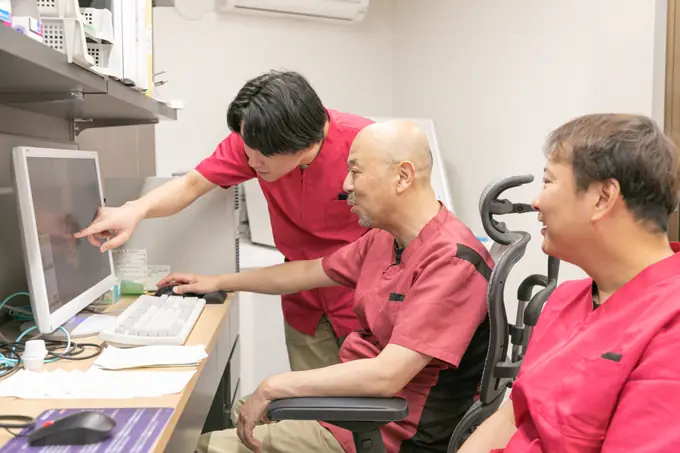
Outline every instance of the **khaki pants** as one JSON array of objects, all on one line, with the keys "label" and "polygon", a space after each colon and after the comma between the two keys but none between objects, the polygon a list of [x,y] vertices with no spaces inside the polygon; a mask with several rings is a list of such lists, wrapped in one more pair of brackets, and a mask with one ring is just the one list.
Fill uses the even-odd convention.
[{"label": "khaki pants", "polygon": [[[254,430],[254,436],[262,445],[262,453],[313,453],[320,452],[345,453],[344,449],[330,432],[316,421],[306,421],[286,420],[267,424],[258,424]],[[200,437],[197,451],[201,453],[250,453],[237,436],[236,428],[204,434]],[[238,421],[238,413],[245,400],[243,399],[236,403],[232,412],[232,422],[236,425]]]},{"label": "khaki pants", "polygon": [[343,339],[338,338],[334,331],[330,322],[324,315],[320,320],[314,336],[308,336],[285,324],[285,335],[291,371],[300,371],[321,368],[339,363],[338,355]]}]

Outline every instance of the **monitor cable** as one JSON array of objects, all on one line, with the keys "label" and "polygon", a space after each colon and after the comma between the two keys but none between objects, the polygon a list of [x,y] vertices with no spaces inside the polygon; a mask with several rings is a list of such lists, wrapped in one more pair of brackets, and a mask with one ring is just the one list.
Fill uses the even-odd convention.
[{"label": "monitor cable", "polygon": [[[63,327],[58,328],[65,333],[66,340],[44,340],[47,351],[45,363],[49,363],[58,360],[86,360],[99,356],[103,350],[101,345],[93,343],[81,343],[73,342],[68,331]],[[0,379],[6,378],[18,371],[21,365],[21,354],[25,348],[25,344],[22,339],[38,327],[32,326],[24,331],[12,342],[0,334]],[[0,304],[0,310],[6,308],[12,317],[18,321],[34,321],[30,306],[11,307],[6,305],[12,298],[20,296],[30,296],[25,292],[16,292],[5,298]],[[86,354],[89,349],[93,351]]]}]

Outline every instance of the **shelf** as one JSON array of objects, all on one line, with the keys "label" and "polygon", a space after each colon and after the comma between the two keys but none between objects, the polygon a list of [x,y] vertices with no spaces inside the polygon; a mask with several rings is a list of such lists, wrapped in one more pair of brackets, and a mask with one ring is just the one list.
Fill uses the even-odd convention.
[{"label": "shelf", "polygon": [[76,65],[68,63],[65,55],[6,26],[0,26],[0,104],[14,108],[77,121],[81,128],[156,123],[162,118],[177,120],[176,110],[127,86],[116,80],[107,78]]},{"label": "shelf", "polygon": [[6,26],[0,26],[0,93],[4,95],[10,93],[66,93],[70,91],[79,91],[89,93],[106,93],[107,86],[106,81],[102,76],[91,72],[74,64],[68,63],[65,55]]}]

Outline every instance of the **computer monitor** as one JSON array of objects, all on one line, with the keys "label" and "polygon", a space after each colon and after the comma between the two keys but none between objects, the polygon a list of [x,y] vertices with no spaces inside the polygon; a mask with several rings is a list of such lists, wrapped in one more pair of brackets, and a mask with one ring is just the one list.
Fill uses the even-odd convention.
[{"label": "computer monitor", "polygon": [[115,285],[113,262],[111,252],[102,253],[85,239],[75,239],[72,234],[88,225],[93,219],[99,207],[103,206],[103,199],[97,152],[27,147],[15,147],[13,151],[13,179],[18,209],[23,251],[32,311],[38,331],[42,334],[49,334],[68,323],[74,324],[74,316]]}]

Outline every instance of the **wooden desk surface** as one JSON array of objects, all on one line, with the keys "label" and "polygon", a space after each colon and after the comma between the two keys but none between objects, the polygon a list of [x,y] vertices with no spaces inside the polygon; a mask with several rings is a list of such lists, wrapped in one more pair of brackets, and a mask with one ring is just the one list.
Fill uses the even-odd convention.
[{"label": "wooden desk surface", "polygon": [[[206,362],[204,359],[199,365],[195,374],[182,393],[178,394],[151,398],[86,400],[70,399],[27,400],[15,398],[0,398],[0,415],[23,415],[37,417],[44,411],[50,409],[75,408],[123,408],[166,407],[176,409],[159,437],[152,451],[157,452],[163,452],[172,434],[202,371]],[[216,304],[206,305],[198,321],[187,340],[186,345],[204,345],[208,354],[212,352],[221,329],[228,315],[232,299],[231,292],[225,304]],[[86,370],[92,365],[96,358],[82,361],[60,360],[46,365],[47,370],[63,369],[68,371],[73,370]],[[120,310],[137,298],[135,297],[126,297],[117,304],[112,306],[109,310]],[[0,430],[0,446],[4,445],[11,440],[12,436],[5,430]],[[98,337],[78,338],[77,342],[102,344]],[[147,373],[161,370],[172,370],[172,368],[160,368],[158,369],[148,369]]]}]

